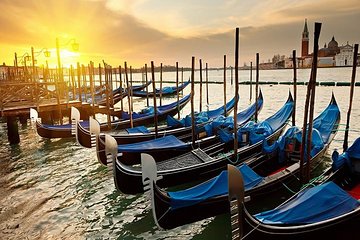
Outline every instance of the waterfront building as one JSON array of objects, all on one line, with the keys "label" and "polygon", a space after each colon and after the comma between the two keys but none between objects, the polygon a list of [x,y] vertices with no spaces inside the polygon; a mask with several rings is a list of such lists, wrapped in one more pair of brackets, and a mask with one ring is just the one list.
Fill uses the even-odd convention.
[{"label": "waterfront building", "polygon": [[349,45],[348,41],[347,44],[345,46],[341,46],[339,52],[335,57],[336,66],[351,66],[353,63],[353,46]]}]

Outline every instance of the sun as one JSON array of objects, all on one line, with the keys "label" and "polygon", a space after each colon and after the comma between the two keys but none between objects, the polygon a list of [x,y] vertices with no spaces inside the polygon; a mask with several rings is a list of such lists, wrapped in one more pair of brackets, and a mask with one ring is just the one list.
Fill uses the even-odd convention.
[{"label": "sun", "polygon": [[71,65],[75,66],[77,62],[79,62],[80,57],[80,53],[78,52],[76,52],[70,51],[66,49],[61,49],[60,52],[61,63],[63,67],[69,68]]}]

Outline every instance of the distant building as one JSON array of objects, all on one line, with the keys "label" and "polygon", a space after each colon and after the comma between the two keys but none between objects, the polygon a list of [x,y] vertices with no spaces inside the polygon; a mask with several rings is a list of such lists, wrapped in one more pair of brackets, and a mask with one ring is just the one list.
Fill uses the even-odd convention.
[{"label": "distant building", "polygon": [[305,19],[305,23],[304,28],[302,35],[301,53],[301,57],[305,58],[306,57],[309,55],[309,33],[307,25],[307,19]]},{"label": "distant building", "polygon": [[351,66],[353,63],[353,46],[349,45],[348,41],[347,44],[345,46],[341,46],[339,52],[335,57],[336,66]]}]

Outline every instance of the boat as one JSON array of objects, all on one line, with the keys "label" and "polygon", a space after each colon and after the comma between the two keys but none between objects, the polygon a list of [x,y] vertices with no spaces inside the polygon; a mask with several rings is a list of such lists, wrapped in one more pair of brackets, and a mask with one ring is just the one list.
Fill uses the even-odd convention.
[{"label": "boat", "polygon": [[[118,87],[112,91],[113,97],[113,104],[115,104],[128,95],[128,92],[126,88]],[[102,88],[101,87],[94,95],[95,99],[95,103],[99,105],[105,105],[107,104],[106,95],[106,90]],[[136,85],[131,87],[132,91],[140,91],[147,87],[147,86],[151,84],[152,81],[148,81],[147,83],[140,85]],[[92,103],[92,97],[90,93],[85,94],[82,94],[82,98],[84,101],[86,98],[88,103]]]},{"label": "boat", "polygon": [[[36,123],[37,132],[41,136],[45,138],[65,138],[74,137],[77,133],[76,129],[77,121],[84,129],[89,128],[89,121],[83,121],[75,120],[74,122],[71,117],[71,123],[67,124],[59,125],[42,124],[39,118],[37,118]],[[180,99],[179,103],[175,102],[165,105],[157,107],[158,113],[158,117],[159,121],[166,119],[167,115],[175,115],[178,110],[178,104],[181,110],[190,100],[190,94]],[[132,112],[133,122],[134,126],[149,124],[153,123],[154,116],[153,107],[149,107],[139,112]],[[121,118],[111,122],[110,129],[121,129],[125,128],[130,127],[130,113],[123,111],[121,114]],[[103,131],[109,128],[107,123],[100,123],[100,130]],[[80,113],[78,117],[80,120]]]},{"label": "boat", "polygon": [[[178,86],[178,88],[175,86],[165,87],[161,89],[156,88],[155,93],[157,97],[161,95],[160,94],[163,96],[167,96],[175,94],[178,92],[182,91],[185,87],[189,85],[190,81],[190,80],[188,81],[183,83]],[[149,92],[141,90],[133,90],[132,92],[132,96],[139,97],[152,97],[154,96],[154,92]]]},{"label": "boat", "polygon": [[[158,184],[162,179],[156,180],[157,173],[153,173],[147,176],[146,171],[142,179],[151,179],[145,182],[146,189],[150,189],[151,193],[153,213],[155,221],[160,228],[169,229],[228,212],[228,198],[227,171],[223,170],[220,174],[213,178],[189,188],[177,191],[167,191],[161,188]],[[236,166],[244,176],[245,195],[253,199],[258,198],[273,192],[283,187],[283,185],[295,180],[300,168],[300,159],[295,155],[300,148],[302,132],[296,127],[290,127],[272,146],[278,146],[277,151],[261,153],[264,151],[259,150],[260,153],[247,159]],[[320,161],[323,155],[328,148],[337,131],[340,118],[340,112],[334,96],[327,108],[314,120],[314,125],[310,163],[314,164]],[[153,169],[157,167],[149,167],[146,161],[141,161],[145,168]],[[262,144],[264,147],[268,147],[265,139]],[[165,178],[165,176],[159,174],[159,176]]]},{"label": "boat", "polygon": [[331,174],[327,174],[327,178],[321,184],[303,189],[292,197],[275,208],[255,214],[250,214],[246,207],[244,199],[244,186],[240,183],[243,179],[237,168],[229,165],[229,197],[231,209],[234,235],[236,239],[242,239],[241,237],[246,234],[246,239],[338,239],[359,239],[357,233],[360,220],[360,138],[357,138],[351,147],[339,156],[337,152],[333,155],[333,162],[342,162],[334,164],[336,167],[330,169]]},{"label": "boat", "polygon": [[[167,120],[167,124],[158,127],[158,134],[155,133],[154,128],[150,129],[140,126],[139,127],[126,129],[126,132],[111,135],[117,140],[118,145],[122,144],[126,144],[145,141],[156,138],[164,136],[172,135],[177,136],[182,136],[191,134],[191,120],[189,125],[187,119],[192,117],[187,116],[181,120],[178,120],[168,115]],[[79,123],[77,126],[77,135],[78,141],[82,146],[87,147],[95,147],[95,142],[91,146],[91,138],[99,138],[97,144],[99,145],[98,148],[101,152],[105,148],[104,143],[104,136],[102,135],[98,136],[99,133],[95,130],[92,129],[98,129],[98,122],[91,122],[94,124],[90,124],[90,129],[83,128]],[[209,121],[218,117],[219,116],[224,115],[224,105],[216,109],[202,112],[195,115],[195,116],[199,116],[197,125],[202,125]],[[234,106],[235,97],[226,104],[226,115],[228,115],[232,110]],[[263,102],[263,97],[261,91],[258,99],[260,110]],[[105,162],[105,156],[103,153],[101,156],[104,159],[99,162]]]},{"label": "boat", "polygon": [[[233,142],[227,143],[222,142],[216,137],[212,137],[214,144],[206,148],[196,148],[182,155],[175,157],[156,163],[159,175],[163,178],[156,183],[161,187],[167,187],[182,184],[188,182],[199,180],[208,179],[217,175],[226,168],[226,164],[230,161],[235,161],[233,153],[229,152],[233,145]],[[142,175],[141,168],[133,165],[125,165],[116,155],[112,154],[114,169],[114,178],[115,184],[118,190],[124,193],[131,194],[143,192],[142,181]],[[272,116],[266,119],[268,124],[273,127],[271,132],[267,135],[259,134],[269,141],[275,141],[285,128],[293,109],[293,100],[290,92],[288,99],[282,108]],[[240,145],[238,152],[239,161],[257,153],[261,152],[262,145],[259,137],[258,142],[245,142],[239,141]],[[106,152],[114,153],[118,149],[112,150],[112,143]],[[256,125],[261,126],[264,121]],[[145,155],[146,154],[141,154],[141,158]],[[174,152],[168,152],[169,155]],[[242,127],[246,127],[247,123]],[[206,141],[204,139],[199,141]]]},{"label": "boat", "polygon": [[[192,137],[191,122],[191,116],[187,116],[180,121],[172,118],[172,121],[182,122],[187,122],[190,124],[181,125],[181,127],[177,128],[168,127],[168,130],[158,132],[158,138],[155,133],[140,133],[125,135],[117,135],[113,136],[117,142],[118,146],[118,150],[121,154],[120,161],[129,165],[140,163],[141,153],[151,152],[153,157],[160,161],[169,156],[167,152],[171,151],[173,157],[189,151],[192,147],[190,142],[189,142]],[[194,143],[198,146],[205,147],[218,141],[218,139],[213,133],[207,134],[205,130],[207,124],[226,119],[222,114],[224,113],[224,106],[214,110],[199,113],[195,120],[197,133],[196,134],[197,139]],[[99,162],[106,165],[113,160],[107,158],[105,151],[105,140],[104,135],[99,135],[98,131],[93,131],[92,123],[90,126],[90,132],[92,132],[92,143],[94,143],[94,137],[97,139],[96,144],[97,154]],[[237,122],[239,126],[241,126],[250,120],[255,113],[255,103],[238,114]],[[231,111],[234,105],[235,98],[234,98],[226,104],[227,113]],[[262,109],[263,103],[262,93],[260,92],[258,104],[258,112]],[[124,140],[134,142],[129,144],[119,144],[119,142],[124,142]],[[78,129],[83,129],[79,123],[78,125]],[[99,129],[97,125],[95,129]]]}]

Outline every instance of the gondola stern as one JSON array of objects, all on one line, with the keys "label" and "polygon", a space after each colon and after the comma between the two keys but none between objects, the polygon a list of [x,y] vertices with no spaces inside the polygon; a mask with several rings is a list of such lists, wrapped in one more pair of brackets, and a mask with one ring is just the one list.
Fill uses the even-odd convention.
[{"label": "gondola stern", "polygon": [[149,198],[150,196],[151,205],[153,216],[154,221],[158,228],[161,230],[163,229],[160,225],[157,217],[155,205],[155,197],[154,190],[156,181],[161,179],[163,177],[159,176],[157,176],[157,168],[156,163],[154,159],[151,155],[143,153],[141,155],[142,176],[142,180],[144,188],[144,192]]},{"label": "gondola stern", "polygon": [[89,117],[89,130],[91,138],[91,147],[95,147],[96,145],[96,141],[98,141],[98,137],[100,133],[100,125],[98,121],[92,117]]},{"label": "gondola stern", "polygon": [[115,162],[117,158],[118,154],[118,146],[116,141],[115,138],[107,134],[105,134],[105,151],[106,157],[108,162],[112,161]]},{"label": "gondola stern", "polygon": [[232,234],[232,239],[241,239],[243,234],[243,211],[242,211],[245,195],[244,185],[242,176],[239,170],[235,166],[228,164],[228,198],[230,206],[230,214]]},{"label": "gondola stern", "polygon": [[[74,107],[71,107],[71,134],[73,135],[77,135],[77,131],[76,126],[79,121],[80,121],[80,113],[78,109]],[[77,136],[76,137],[77,139]]]}]

